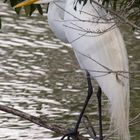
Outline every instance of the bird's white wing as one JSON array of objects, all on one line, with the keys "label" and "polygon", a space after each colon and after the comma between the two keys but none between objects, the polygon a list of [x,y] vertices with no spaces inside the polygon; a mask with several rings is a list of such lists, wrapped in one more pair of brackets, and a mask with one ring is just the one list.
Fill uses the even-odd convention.
[{"label": "bird's white wing", "polygon": [[118,130],[118,132],[121,138],[119,139],[129,140],[128,122],[129,104],[129,88],[128,65],[128,60],[126,51],[123,39],[119,30],[113,22],[112,17],[104,10],[95,4],[91,4],[88,0],[87,5],[83,6],[83,3],[76,3],[76,10],[74,10],[74,6],[73,1],[69,0],[68,1],[65,8],[66,9],[64,21],[65,20],[70,22],[65,22],[65,31],[68,41],[71,42],[73,48],[81,68],[89,72],[92,77],[97,81],[102,90],[108,97],[111,104],[111,120],[113,124]]}]

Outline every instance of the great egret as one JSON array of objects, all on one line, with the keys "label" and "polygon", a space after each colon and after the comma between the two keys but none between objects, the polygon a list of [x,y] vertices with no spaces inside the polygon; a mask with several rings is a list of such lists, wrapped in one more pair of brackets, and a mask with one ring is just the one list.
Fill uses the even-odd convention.
[{"label": "great egret", "polygon": [[[75,129],[75,133],[76,133],[83,114],[85,108],[90,97],[92,93],[92,87],[91,83],[90,76],[95,79],[100,87],[98,91],[98,98],[100,102],[101,90],[102,90],[108,98],[111,106],[110,110],[111,116],[111,126],[117,130],[120,140],[130,140],[129,129],[129,80],[128,59],[127,54],[122,36],[118,28],[115,24],[111,15],[97,4],[101,2],[97,0],[92,1],[88,0],[84,6],[84,1],[70,0],[26,0],[26,1],[16,6],[15,8],[34,3],[50,3],[48,14],[48,21],[52,30],[58,38],[65,42],[69,42],[73,49],[78,61],[81,68],[87,72],[88,86],[88,96],[83,110],[78,121],[78,125],[76,125]],[[102,133],[102,128],[100,128],[100,140],[103,140]],[[102,127],[101,124],[101,119],[100,122],[100,127]]]}]

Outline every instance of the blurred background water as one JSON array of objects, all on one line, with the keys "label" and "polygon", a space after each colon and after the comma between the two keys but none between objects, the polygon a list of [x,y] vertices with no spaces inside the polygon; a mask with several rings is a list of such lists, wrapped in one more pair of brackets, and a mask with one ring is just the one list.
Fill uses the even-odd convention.
[{"label": "blurred background water", "polygon": [[[86,83],[85,76],[81,71],[78,65],[72,50],[66,46],[69,46],[56,39],[55,37],[49,29],[46,16],[40,16],[35,13],[32,17],[20,16],[16,15],[15,11],[9,6],[0,1],[0,16],[2,19],[2,28],[0,31],[0,104],[7,105],[37,116],[44,116],[49,118],[51,122],[62,125],[66,127],[73,127],[86,95],[87,86]],[[59,140],[61,136],[51,131],[40,127],[25,120],[7,113],[0,111],[0,140]],[[129,31],[127,27],[123,27],[123,32],[125,41],[129,56],[130,66],[130,71],[135,74],[131,74],[131,104],[130,113],[131,119],[140,113],[140,77],[139,73],[140,67],[140,35],[137,31],[133,34]],[[87,109],[86,113],[89,117],[95,128],[98,132],[98,122],[97,103],[95,95],[94,95],[91,100]],[[140,123],[136,123],[130,127],[132,140],[140,140]],[[103,109],[104,129],[106,134],[108,127],[107,108],[108,106],[106,96],[103,99]],[[139,117],[136,122],[140,121]]]}]

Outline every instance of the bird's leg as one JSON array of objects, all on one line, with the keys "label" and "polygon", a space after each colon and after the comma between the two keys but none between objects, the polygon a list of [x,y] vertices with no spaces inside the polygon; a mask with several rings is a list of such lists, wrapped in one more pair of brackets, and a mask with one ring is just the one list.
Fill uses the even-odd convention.
[{"label": "bird's leg", "polygon": [[92,95],[93,91],[93,89],[91,81],[90,75],[87,71],[87,78],[88,90],[86,99],[84,105],[80,114],[77,122],[75,127],[73,131],[66,134],[60,139],[63,140],[64,140],[65,137],[68,137],[68,139],[71,137],[75,137],[73,138],[77,139],[76,136],[77,138],[78,130],[79,126],[84,113],[87,105]]},{"label": "bird's leg", "polygon": [[102,91],[100,87],[99,86],[97,93],[98,104],[99,112],[99,132],[100,140],[103,140],[103,136],[102,125],[102,112],[101,103],[101,99]]},{"label": "bird's leg", "polygon": [[93,91],[93,89],[91,81],[90,75],[87,71],[87,77],[88,89],[87,96],[82,110],[80,114],[77,122],[75,128],[76,132],[78,129],[82,118],[87,105],[92,95]]}]

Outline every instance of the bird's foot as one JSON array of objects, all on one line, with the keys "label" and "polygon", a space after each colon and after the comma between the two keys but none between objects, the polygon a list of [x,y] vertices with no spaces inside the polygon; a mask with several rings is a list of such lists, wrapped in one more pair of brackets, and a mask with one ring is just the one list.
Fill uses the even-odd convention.
[{"label": "bird's foot", "polygon": [[79,133],[77,132],[79,131],[75,131],[73,128],[72,130],[68,130],[68,133],[67,133],[60,139],[63,140],[66,138],[68,139],[66,140],[70,140],[70,138],[75,138],[75,140],[78,140],[78,137],[77,137]]}]

